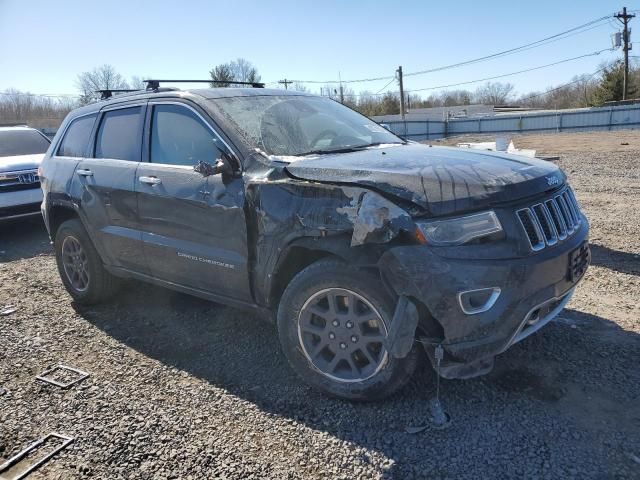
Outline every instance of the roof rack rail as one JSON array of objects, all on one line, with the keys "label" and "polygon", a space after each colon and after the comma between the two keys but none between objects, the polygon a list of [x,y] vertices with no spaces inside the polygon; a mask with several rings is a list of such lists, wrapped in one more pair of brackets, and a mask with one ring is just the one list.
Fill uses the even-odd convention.
[{"label": "roof rack rail", "polygon": [[95,93],[100,93],[101,95],[101,100],[105,100],[110,98],[112,97],[114,93],[126,93],[138,91],[140,91],[136,89],[99,89],[101,90],[96,90]]},{"label": "roof rack rail", "polygon": [[265,84],[261,82],[228,81],[211,80],[186,80],[182,79],[176,80],[164,80],[150,79],[148,80],[143,80],[147,85],[147,90],[154,90],[159,88],[161,82],[166,83],[206,83],[211,84],[234,85],[245,85],[250,86],[254,88],[264,88]]}]

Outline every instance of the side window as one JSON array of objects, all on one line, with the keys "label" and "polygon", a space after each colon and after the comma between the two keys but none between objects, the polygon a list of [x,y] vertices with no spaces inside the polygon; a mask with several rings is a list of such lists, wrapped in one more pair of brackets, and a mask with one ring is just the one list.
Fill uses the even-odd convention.
[{"label": "side window", "polygon": [[209,127],[195,114],[187,108],[176,105],[155,105],[153,109],[153,113],[151,125],[151,138],[150,161],[154,163],[189,166],[194,166],[200,161],[211,163],[222,156],[218,138],[214,135]]},{"label": "side window", "polygon": [[90,136],[97,114],[93,114],[73,120],[67,129],[57,151],[57,156],[78,157],[84,157],[89,142]]},{"label": "side window", "polygon": [[96,136],[95,154],[95,158],[104,158],[136,161],[140,161],[142,140],[141,127],[142,107],[131,107],[121,109],[108,111],[104,113],[101,123]]}]

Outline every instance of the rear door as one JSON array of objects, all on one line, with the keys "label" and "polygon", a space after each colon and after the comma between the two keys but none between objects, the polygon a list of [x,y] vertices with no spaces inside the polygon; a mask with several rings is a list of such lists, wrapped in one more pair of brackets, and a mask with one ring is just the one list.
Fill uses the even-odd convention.
[{"label": "rear door", "polygon": [[156,278],[189,287],[242,300],[250,300],[247,264],[247,237],[244,210],[244,189],[242,177],[224,178],[220,175],[205,177],[192,169],[201,160],[213,165],[228,147],[199,109],[190,103],[150,101],[145,136],[149,161],[141,163],[137,173],[136,186],[139,213],[145,254],[151,274]]},{"label": "rear door", "polygon": [[92,147],[88,155],[79,162],[75,171],[74,180],[82,191],[79,195],[80,210],[105,263],[141,273],[147,273],[141,242],[141,234],[137,224],[136,200],[134,184],[136,170],[140,162],[142,153],[142,135],[146,110],[146,101],[105,108],[101,112]]}]

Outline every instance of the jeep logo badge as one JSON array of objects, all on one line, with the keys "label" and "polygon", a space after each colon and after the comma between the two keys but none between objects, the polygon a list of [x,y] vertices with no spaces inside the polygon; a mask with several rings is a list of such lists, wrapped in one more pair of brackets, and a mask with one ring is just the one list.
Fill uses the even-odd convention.
[{"label": "jeep logo badge", "polygon": [[546,177],[547,182],[549,186],[553,186],[559,184],[559,180],[556,176],[552,176],[550,177]]}]

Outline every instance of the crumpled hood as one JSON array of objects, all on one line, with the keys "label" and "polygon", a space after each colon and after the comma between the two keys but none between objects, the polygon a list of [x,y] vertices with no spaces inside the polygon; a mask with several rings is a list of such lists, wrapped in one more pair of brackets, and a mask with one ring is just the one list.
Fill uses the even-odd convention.
[{"label": "crumpled hood", "polygon": [[427,209],[432,216],[445,215],[488,207],[495,204],[538,194],[556,188],[567,180],[565,174],[556,166],[550,162],[499,152],[481,151],[450,147],[434,147],[418,144],[408,144],[381,148],[375,148],[349,153],[325,155],[303,158],[287,165],[286,170],[296,178],[314,181],[363,185],[411,201]]},{"label": "crumpled hood", "polygon": [[37,169],[45,155],[44,153],[42,154],[21,155],[15,156],[0,157],[0,174],[8,172]]}]

